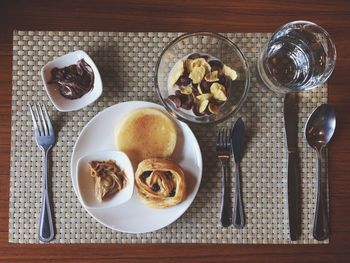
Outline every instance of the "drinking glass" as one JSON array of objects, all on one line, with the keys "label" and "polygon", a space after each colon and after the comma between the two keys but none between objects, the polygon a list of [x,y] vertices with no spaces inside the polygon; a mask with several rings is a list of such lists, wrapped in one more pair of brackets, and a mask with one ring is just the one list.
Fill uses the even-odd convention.
[{"label": "drinking glass", "polygon": [[307,21],[295,21],[286,24],[278,29],[272,36],[260,55],[257,65],[260,78],[265,85],[274,92],[279,93],[297,92],[312,89],[324,83],[329,77],[334,70],[336,58],[336,48],[328,33],[321,27],[314,23]]}]

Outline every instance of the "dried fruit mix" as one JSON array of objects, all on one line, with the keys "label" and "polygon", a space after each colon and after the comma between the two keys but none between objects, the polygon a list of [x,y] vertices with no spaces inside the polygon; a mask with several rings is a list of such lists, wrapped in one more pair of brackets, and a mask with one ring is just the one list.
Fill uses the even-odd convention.
[{"label": "dried fruit mix", "polygon": [[197,53],[193,53],[184,60],[182,60],[175,65],[170,78],[171,89],[175,89],[175,93],[167,98],[174,103],[177,108],[182,108],[186,110],[192,110],[193,113],[198,116],[216,114],[220,112],[220,108],[228,99],[232,81],[237,80],[237,72],[217,59],[210,59],[210,56]]}]

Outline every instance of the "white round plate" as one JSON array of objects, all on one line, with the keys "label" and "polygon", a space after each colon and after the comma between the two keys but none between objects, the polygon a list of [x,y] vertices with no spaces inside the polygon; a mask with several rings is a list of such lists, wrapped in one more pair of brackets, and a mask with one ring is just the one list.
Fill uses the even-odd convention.
[{"label": "white round plate", "polygon": [[[116,207],[99,209],[92,209],[84,207],[88,213],[100,223],[112,229],[128,233],[141,233],[154,231],[162,228],[170,224],[176,220],[188,209],[195,197],[199,188],[202,176],[202,158],[200,149],[197,141],[194,135],[188,126],[184,123],[175,120],[178,128],[178,138],[176,147],[172,159],[180,165],[184,171],[186,175],[187,190],[188,194],[186,199],[179,204],[170,208],[161,209],[149,208],[139,199],[136,188],[130,200]],[[163,107],[154,103],[139,101],[131,101],[129,102],[119,103],[104,110],[91,119],[82,130],[75,144],[72,155],[71,164],[71,174],[73,186],[78,199],[82,204],[82,198],[78,189],[78,177],[76,172],[78,161],[81,157],[98,151],[109,150],[116,150],[115,137],[115,130],[116,126],[127,114],[136,109],[140,108],[151,107],[160,109],[164,111]]]}]

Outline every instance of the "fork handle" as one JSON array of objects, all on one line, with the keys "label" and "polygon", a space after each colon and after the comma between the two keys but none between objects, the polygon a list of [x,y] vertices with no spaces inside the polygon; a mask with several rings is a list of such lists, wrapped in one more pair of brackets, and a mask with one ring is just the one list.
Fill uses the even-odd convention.
[{"label": "fork handle", "polygon": [[49,149],[43,149],[43,186],[42,193],[41,208],[39,226],[39,240],[43,242],[48,242],[54,239],[54,231],[52,217],[49,197],[48,192],[48,155]]},{"label": "fork handle", "polygon": [[235,168],[235,176],[236,180],[235,189],[235,200],[233,212],[233,223],[234,227],[238,229],[242,229],[244,227],[245,223],[243,204],[241,193],[241,188],[240,171],[240,167],[239,163],[236,163]]},{"label": "fork handle", "polygon": [[221,166],[222,178],[221,176],[222,182],[222,191],[221,210],[221,214],[220,218],[221,224],[223,227],[227,227],[230,225],[229,210],[230,212],[229,204],[228,187],[227,178],[227,174],[228,160],[221,160]]}]

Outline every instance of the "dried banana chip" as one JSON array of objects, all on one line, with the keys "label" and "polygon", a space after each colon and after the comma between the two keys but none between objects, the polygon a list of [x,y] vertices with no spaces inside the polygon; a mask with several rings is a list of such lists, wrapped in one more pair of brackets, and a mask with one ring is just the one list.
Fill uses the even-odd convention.
[{"label": "dried banana chip", "polygon": [[201,101],[208,100],[214,95],[210,93],[205,93],[197,96],[196,95],[197,100]]},{"label": "dried banana chip", "polygon": [[211,68],[208,62],[203,58],[199,58],[189,61],[187,65],[186,65],[188,70],[190,73],[197,67],[203,66],[204,67],[206,72],[210,72],[211,70]]},{"label": "dried banana chip", "polygon": [[182,62],[183,63],[179,63],[178,67],[175,71],[171,79],[171,85],[173,86],[181,76],[184,72],[184,63]]},{"label": "dried banana chip", "polygon": [[206,74],[204,79],[209,82],[212,82],[219,81],[218,74],[219,73],[216,69],[216,71],[213,71]]},{"label": "dried banana chip", "polygon": [[200,94],[204,94],[204,93],[202,89],[201,84],[200,82],[197,86],[197,89]]},{"label": "dried banana chip", "polygon": [[206,64],[206,60],[203,58],[195,58],[197,59],[193,59],[190,64],[190,65],[192,68],[202,66],[205,62]]},{"label": "dried banana chip", "polygon": [[181,87],[179,88],[181,93],[184,94],[188,95],[186,94],[192,94],[193,90],[192,87],[188,86],[184,87]]},{"label": "dried banana chip", "polygon": [[202,66],[197,67],[193,68],[193,69],[189,75],[189,78],[192,79],[193,84],[197,84],[201,82],[204,77],[205,73],[205,68]]},{"label": "dried banana chip", "polygon": [[225,93],[226,91],[224,86],[219,83],[213,83],[210,88],[210,90],[214,98],[220,101],[227,101],[227,97]]},{"label": "dried banana chip", "polygon": [[191,64],[193,60],[194,59],[186,59],[184,63],[185,68],[189,74],[191,71]]},{"label": "dried banana chip", "polygon": [[205,62],[205,64],[204,62],[202,66],[205,68],[206,72],[207,73],[211,72],[211,65],[210,67],[209,63]]},{"label": "dried banana chip", "polygon": [[203,100],[199,101],[199,110],[198,108],[199,113],[203,113],[206,109],[209,103],[209,100],[205,99],[207,100]]},{"label": "dried banana chip", "polygon": [[237,72],[228,66],[224,64],[223,69],[224,76],[225,75],[229,77],[233,80],[237,79]]}]

